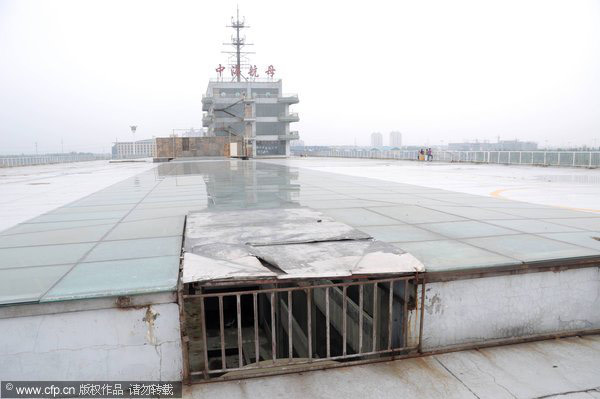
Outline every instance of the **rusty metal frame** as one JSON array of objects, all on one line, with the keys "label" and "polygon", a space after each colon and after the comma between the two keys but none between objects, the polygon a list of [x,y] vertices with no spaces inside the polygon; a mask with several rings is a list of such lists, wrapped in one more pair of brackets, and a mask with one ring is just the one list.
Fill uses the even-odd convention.
[{"label": "rusty metal frame", "polygon": [[[180,323],[179,325],[180,331],[183,367],[182,368],[182,381],[189,385],[191,382],[190,368],[189,351],[189,338],[187,334],[187,325],[184,304],[184,285],[181,278],[183,267],[183,255],[184,251],[183,244],[180,253],[177,288],[176,295],[179,312],[179,317]],[[187,218],[184,218],[184,223],[182,231],[182,237],[184,236],[187,220]]]},{"label": "rusty metal frame", "polygon": [[[208,292],[201,288],[199,293],[184,295],[182,299],[200,299],[202,350],[204,368],[200,371],[187,370],[190,382],[194,376],[203,377],[192,382],[204,382],[245,378],[262,375],[280,374],[290,370],[300,371],[333,367],[356,363],[366,363],[392,359],[412,353],[420,349],[422,327],[419,331],[418,346],[408,346],[408,302],[410,297],[409,284],[415,284],[415,294],[419,283],[419,273],[374,279],[361,278],[348,281],[324,283],[320,280],[313,285],[307,280],[300,286],[281,287],[268,284],[259,285],[258,289],[249,290],[239,287],[242,290],[223,292]],[[307,309],[306,319],[307,357],[293,357],[292,327],[293,319],[292,294],[295,290],[305,292]],[[221,364],[219,369],[209,369],[205,301],[209,298],[218,298]],[[223,297],[236,297],[237,331],[237,343],[239,363],[237,367],[227,367],[225,360],[225,343]],[[312,294],[317,289],[323,289],[325,293],[325,310],[326,326],[316,328],[324,330],[326,341],[326,352],[324,357],[316,357],[313,348],[312,338],[314,323],[311,313],[313,301]],[[272,361],[260,361],[259,350],[258,314],[257,297],[260,293],[270,298],[271,346]],[[254,324],[255,363],[244,364],[241,318],[241,298],[244,294],[252,297]],[[342,355],[331,356],[330,303],[330,294],[333,288],[342,292]],[[347,341],[349,333],[347,328],[348,304],[348,287],[358,286],[358,346],[353,353],[347,353]],[[365,285],[373,286],[372,343],[371,348],[363,348],[364,290]],[[377,337],[384,331],[379,331],[378,306],[378,289],[387,289],[389,293],[388,318],[387,323],[388,343],[379,349]],[[288,347],[288,356],[277,363],[278,343],[276,335],[278,325],[287,323],[288,341],[279,345]],[[402,311],[401,340],[397,345],[393,345],[392,333],[393,315]],[[404,283],[404,297],[397,296],[402,306],[394,306],[394,283]],[[277,313],[278,324],[275,319],[275,308],[287,296],[287,316],[284,309],[281,316]],[[423,301],[415,297],[414,311],[419,313],[422,322],[424,312]],[[381,284],[390,285],[384,288]],[[352,338],[356,339],[356,332]]]}]

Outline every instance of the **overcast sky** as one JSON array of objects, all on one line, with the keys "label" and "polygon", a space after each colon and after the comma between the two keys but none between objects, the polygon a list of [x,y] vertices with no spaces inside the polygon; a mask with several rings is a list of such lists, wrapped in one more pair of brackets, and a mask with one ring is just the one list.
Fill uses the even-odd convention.
[{"label": "overcast sky", "polygon": [[600,145],[600,1],[506,1],[253,1],[127,1],[58,1],[0,0],[0,153],[33,153],[37,141],[39,152],[60,151],[62,139],[65,150],[108,152],[112,141],[131,139],[129,124],[139,125],[136,139],[168,135],[172,128],[201,127],[201,97],[216,66],[227,61],[221,44],[231,36],[226,27],[237,4],[251,26],[246,35],[257,53],[252,60],[263,74],[268,64],[274,64],[286,92],[298,92],[301,102],[294,106],[302,120],[294,126],[307,145],[368,143],[371,131],[383,132],[385,144],[389,130],[401,130],[406,144],[434,144],[476,139],[517,138],[552,145],[582,144]]}]

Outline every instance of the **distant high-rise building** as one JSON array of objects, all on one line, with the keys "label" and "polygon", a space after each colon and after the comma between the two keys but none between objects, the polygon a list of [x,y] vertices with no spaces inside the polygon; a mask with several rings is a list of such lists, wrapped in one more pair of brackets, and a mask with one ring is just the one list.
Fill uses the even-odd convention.
[{"label": "distant high-rise building", "polygon": [[382,134],[378,132],[375,132],[371,134],[371,146],[376,147],[382,147],[383,145],[383,138]]},{"label": "distant high-rise building", "polygon": [[393,131],[389,133],[389,146],[396,147],[401,147],[402,145],[402,133],[398,131]]}]

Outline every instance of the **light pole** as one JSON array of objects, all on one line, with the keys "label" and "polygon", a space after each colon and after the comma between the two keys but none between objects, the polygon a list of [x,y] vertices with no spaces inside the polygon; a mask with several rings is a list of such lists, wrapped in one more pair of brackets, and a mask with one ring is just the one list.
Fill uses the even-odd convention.
[{"label": "light pole", "polygon": [[133,137],[133,153],[134,159],[137,153],[136,149],[135,134],[137,127],[138,126],[133,125],[131,126],[130,126]]}]

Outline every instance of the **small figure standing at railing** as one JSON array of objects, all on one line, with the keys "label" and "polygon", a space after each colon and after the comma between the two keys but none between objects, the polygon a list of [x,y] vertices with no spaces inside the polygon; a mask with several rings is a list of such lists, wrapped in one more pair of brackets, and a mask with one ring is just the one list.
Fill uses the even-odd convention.
[{"label": "small figure standing at railing", "polygon": [[433,159],[433,155],[432,150],[433,149],[429,148],[427,150],[427,161],[432,161]]}]

